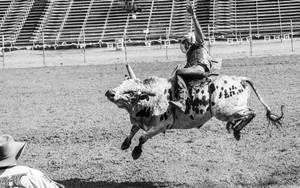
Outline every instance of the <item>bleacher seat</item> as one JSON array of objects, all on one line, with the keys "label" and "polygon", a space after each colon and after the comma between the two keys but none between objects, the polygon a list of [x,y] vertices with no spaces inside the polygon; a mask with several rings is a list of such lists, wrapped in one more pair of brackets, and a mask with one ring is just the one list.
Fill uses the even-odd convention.
[{"label": "bleacher seat", "polygon": [[[51,45],[70,44],[74,45],[84,42],[97,44],[110,42],[114,42],[116,38],[123,38],[126,30],[126,41],[139,42],[143,44],[146,41],[158,41],[166,37],[175,40],[190,32],[193,27],[191,19],[185,10],[186,1],[178,0],[129,0],[128,3],[133,3],[139,8],[138,12],[133,12],[124,7],[124,0],[8,0],[0,0],[0,34],[5,35],[5,40],[14,45],[24,45],[41,44],[44,39],[45,44]],[[259,37],[263,38],[264,35],[274,35],[283,37],[290,32],[290,21],[293,21],[295,34],[300,28],[300,1],[292,0],[281,0],[277,1],[259,0],[194,0],[197,17],[206,36],[210,33],[210,38],[214,39],[227,38],[232,38],[235,40],[240,37],[244,38],[249,35],[249,23],[251,23],[253,36]]]},{"label": "bleacher seat", "polygon": [[[233,36],[237,37],[238,33],[241,36],[245,36],[249,35],[249,26],[251,22],[252,33],[257,36],[260,36],[274,34],[281,35],[285,32],[290,32],[290,19],[295,23],[300,23],[300,1],[288,0],[273,1],[263,0],[248,1],[242,0],[233,0],[231,1],[211,1],[211,5],[210,18],[212,18],[212,26],[214,31],[214,35],[220,35]],[[295,24],[295,28],[299,29],[300,27],[299,25]],[[224,6],[226,2],[227,6]]]},{"label": "bleacher seat", "polygon": [[15,43],[17,38],[24,23],[27,17],[33,3],[33,0],[25,0],[19,1],[21,0],[17,1],[11,1],[7,9],[2,17],[0,25],[0,35],[4,35],[5,41],[11,43],[9,44],[13,44]]},{"label": "bleacher seat", "polygon": [[4,0],[0,1],[0,20],[4,19],[3,18],[3,17],[8,9],[9,5],[10,7],[11,0]]},{"label": "bleacher seat", "polygon": [[63,42],[70,43],[78,43],[78,39],[80,35],[85,18],[88,13],[89,8],[90,4],[93,1],[89,0],[84,0],[80,1],[74,1],[71,6],[67,17],[65,21],[58,40],[59,43]]},{"label": "bleacher seat", "polygon": [[37,44],[42,43],[43,37],[42,37],[44,34],[44,42],[47,44],[54,44],[57,42],[56,40],[60,31],[61,26],[64,21],[66,14],[66,13],[72,2],[73,1],[61,0],[54,0],[56,1],[52,1],[52,5],[51,3],[48,8],[41,27],[40,26],[39,30],[35,31],[35,37],[33,41],[33,42]]},{"label": "bleacher seat", "polygon": [[85,41],[90,42],[98,43],[101,39],[102,34],[104,30],[105,23],[108,13],[110,9],[109,8],[111,4],[111,1],[109,0],[105,0],[99,1],[95,0],[93,3],[91,8],[87,19],[85,24],[84,31],[85,37]]},{"label": "bleacher seat", "polygon": [[34,1],[34,2],[25,22],[22,27],[16,41],[16,45],[21,46],[28,45],[32,45],[32,42],[31,42],[34,36],[34,32],[36,29],[41,23],[41,17],[43,17],[46,11],[48,4],[49,6],[49,1],[45,0],[37,0],[39,1]]}]

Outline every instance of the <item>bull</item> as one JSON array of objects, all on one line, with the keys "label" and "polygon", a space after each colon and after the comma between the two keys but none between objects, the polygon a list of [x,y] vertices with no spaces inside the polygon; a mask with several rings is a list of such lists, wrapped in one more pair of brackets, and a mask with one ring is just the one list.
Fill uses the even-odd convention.
[{"label": "bull", "polygon": [[281,121],[283,117],[283,106],[281,106],[281,116],[272,113],[270,108],[263,100],[254,86],[253,82],[249,79],[245,77],[229,76],[213,76],[206,81],[193,81],[189,83],[190,96],[186,102],[187,108],[184,113],[168,103],[175,97],[175,75],[169,79],[156,77],[150,77],[143,80],[137,79],[133,71],[129,65],[126,65],[129,75],[129,79],[125,80],[121,85],[113,89],[108,90],[105,94],[108,99],[120,108],[124,109],[129,113],[132,126],[130,132],[121,145],[121,149],[125,150],[130,147],[132,138],[141,128],[145,132],[140,136],[138,145],[133,149],[132,154],[133,159],[138,159],[142,153],[142,146],[147,140],[160,133],[164,132],[168,129],[183,129],[200,128],[209,120],[213,117],[222,121],[227,122],[226,127],[228,131],[232,131],[236,140],[240,140],[240,131],[256,116],[254,111],[247,105],[251,89],[253,90],[261,104],[265,107],[266,116],[270,123],[278,127],[281,125]]}]

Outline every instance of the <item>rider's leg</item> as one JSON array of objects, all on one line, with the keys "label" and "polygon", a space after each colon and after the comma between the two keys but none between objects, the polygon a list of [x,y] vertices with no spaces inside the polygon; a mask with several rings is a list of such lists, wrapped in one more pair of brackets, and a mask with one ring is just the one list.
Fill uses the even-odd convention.
[{"label": "rider's leg", "polygon": [[183,112],[185,112],[186,108],[186,101],[188,97],[188,90],[185,81],[188,80],[192,80],[196,79],[200,80],[205,78],[206,77],[205,68],[201,66],[197,65],[198,66],[187,67],[189,68],[178,69],[176,72],[176,77],[177,91],[177,95],[176,93],[177,100],[175,101],[170,101],[170,104],[174,105],[176,107]]},{"label": "rider's leg", "polygon": [[174,105],[176,107],[183,112],[185,112],[186,108],[186,101],[188,97],[188,92],[187,87],[184,80],[183,80],[182,76],[178,75],[176,77],[177,92],[176,97],[177,97],[177,101],[170,101],[170,104]]},{"label": "rider's leg", "polygon": [[197,66],[187,67],[189,68],[178,69],[176,73],[177,75],[181,75],[182,77],[190,80],[197,79],[203,79],[207,77],[207,75],[206,71],[204,67],[200,65],[195,65]]}]

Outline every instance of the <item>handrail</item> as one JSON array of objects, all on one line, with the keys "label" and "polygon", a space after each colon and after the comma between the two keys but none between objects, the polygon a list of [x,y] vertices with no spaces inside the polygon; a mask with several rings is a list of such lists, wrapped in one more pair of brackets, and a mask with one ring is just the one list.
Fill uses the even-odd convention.
[{"label": "handrail", "polygon": [[[126,23],[124,28],[123,37],[125,41],[126,39],[126,34],[127,36],[126,32],[127,34],[127,30],[129,23],[130,18],[129,20],[130,16],[130,11],[127,15],[127,18]],[[132,0],[131,5],[135,4],[134,3],[134,0]]]},{"label": "handrail", "polygon": [[62,31],[64,27],[65,23],[67,19],[72,6],[74,0],[71,0],[68,8],[66,12],[61,26],[60,27],[59,31],[55,40],[55,43],[56,45],[60,37]]},{"label": "handrail", "polygon": [[153,10],[154,4],[154,0],[152,0],[151,6],[149,14],[149,19],[148,19],[146,31],[147,31],[145,34],[145,39],[147,39],[149,31],[149,29],[151,21]]},{"label": "handrail", "polygon": [[279,20],[280,28],[280,32],[282,36],[282,19],[281,14],[280,1],[279,0],[277,1],[278,7]]},{"label": "handrail", "polygon": [[[259,9],[257,8],[259,8],[258,4],[258,0],[254,1],[256,2],[256,22],[259,23]],[[257,23],[257,29],[256,27],[257,31],[258,36],[259,34],[259,26]]]},{"label": "handrail", "polygon": [[43,32],[45,25],[48,20],[53,7],[54,1],[49,1],[50,3],[48,6],[47,10],[45,12],[41,22],[38,28],[36,33],[34,34],[35,36],[33,40],[33,43],[37,41],[40,37],[41,36],[41,32]]},{"label": "handrail", "polygon": [[79,42],[83,34],[85,29],[86,23],[90,14],[90,11],[93,5],[94,1],[95,0],[91,0],[89,5],[88,10],[85,17],[82,27],[80,33],[78,37],[78,40]]},{"label": "handrail", "polygon": [[107,24],[110,14],[111,11],[113,6],[114,0],[111,0],[111,3],[108,11],[106,16],[105,23],[103,27],[103,28],[100,40],[102,40],[104,36],[107,25]]},{"label": "handrail", "polygon": [[31,0],[30,4],[26,9],[26,13],[19,24],[17,26],[17,31],[14,35],[13,42],[13,44],[15,44],[18,37],[24,25],[26,20],[27,20],[28,15],[30,14],[30,10],[31,10],[33,5],[35,1],[36,0]]},{"label": "handrail", "polygon": [[172,7],[171,12],[169,25],[168,32],[168,36],[170,36],[172,24],[174,10],[175,4],[175,0],[173,0],[172,3]]}]

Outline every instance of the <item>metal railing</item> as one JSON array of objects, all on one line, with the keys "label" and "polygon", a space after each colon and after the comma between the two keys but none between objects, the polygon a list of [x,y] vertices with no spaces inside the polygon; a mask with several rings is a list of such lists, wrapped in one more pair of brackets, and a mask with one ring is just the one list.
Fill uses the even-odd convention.
[{"label": "metal railing", "polygon": [[34,34],[35,36],[33,40],[32,39],[33,44],[41,37],[41,33],[44,29],[45,24],[46,24],[48,19],[53,7],[54,1],[50,1],[49,3],[50,3],[46,11],[45,12],[41,22],[37,30]]},{"label": "metal railing", "polygon": [[94,1],[95,0],[91,0],[90,4],[89,5],[88,10],[85,17],[81,30],[78,38],[78,41],[80,41],[83,36],[86,36],[84,35],[83,35],[87,21],[90,14],[90,11],[93,5]]},{"label": "metal railing", "polygon": [[55,40],[55,44],[57,44],[59,40],[61,34],[67,19],[73,3],[74,1],[75,0],[70,0],[70,3],[68,8],[66,12],[62,23],[58,32],[57,36]]},{"label": "metal railing", "polygon": [[108,10],[105,21],[103,28],[102,34],[101,35],[100,40],[102,40],[105,34],[105,32],[107,25],[110,14],[111,11],[113,6],[114,0],[111,0],[111,3]]}]

